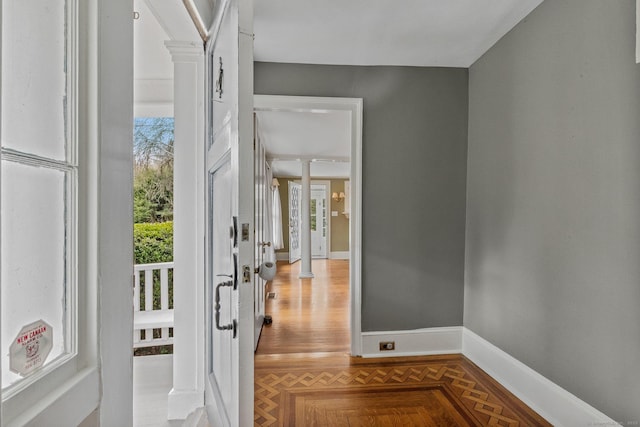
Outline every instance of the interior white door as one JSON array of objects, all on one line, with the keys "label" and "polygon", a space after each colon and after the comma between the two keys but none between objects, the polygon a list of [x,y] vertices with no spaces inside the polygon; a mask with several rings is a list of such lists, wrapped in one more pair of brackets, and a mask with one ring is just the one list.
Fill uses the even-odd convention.
[{"label": "interior white door", "polygon": [[313,258],[327,258],[327,225],[328,227],[327,212],[326,187],[324,184],[311,184],[310,214],[311,218],[310,224],[311,226],[311,246]]},{"label": "interior white door", "polygon": [[300,240],[301,230],[301,204],[302,188],[301,184],[289,181],[288,193],[289,195],[289,262],[293,263],[301,259],[301,244]]},{"label": "interior white door", "polygon": [[207,230],[205,239],[206,247],[206,305],[207,309],[205,402],[210,424],[226,426],[245,426],[253,424],[253,386],[254,297],[253,276],[255,248],[253,230],[254,215],[253,104],[253,44],[252,29],[253,21],[252,0],[224,0],[216,3],[215,24],[206,49],[207,79],[207,123],[206,182]]},{"label": "interior white door", "polygon": [[[255,265],[258,266],[269,259],[267,250],[271,250],[272,243],[269,231],[268,222],[270,218],[268,214],[270,191],[270,184],[268,177],[266,154],[265,148],[257,133],[257,119],[254,113],[254,130],[255,164],[254,168],[255,182],[255,220],[254,224],[255,230]],[[265,290],[266,282],[257,272],[254,276],[255,291],[254,300],[254,351],[257,347],[264,321],[265,311]]]}]

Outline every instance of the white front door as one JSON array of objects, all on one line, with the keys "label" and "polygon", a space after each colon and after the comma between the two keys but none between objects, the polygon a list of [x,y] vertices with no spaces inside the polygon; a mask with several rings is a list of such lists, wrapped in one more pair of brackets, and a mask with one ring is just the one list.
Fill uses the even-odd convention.
[{"label": "white front door", "polygon": [[311,249],[313,258],[327,258],[327,231],[328,233],[326,185],[322,184],[311,184],[310,212],[311,220]]},{"label": "white front door", "polygon": [[208,117],[208,130],[206,160],[206,278],[205,289],[207,314],[205,402],[210,424],[226,426],[247,426],[253,424],[253,342],[254,338],[253,275],[255,248],[253,229],[254,216],[253,137],[253,75],[252,0],[224,0],[217,3],[215,25],[206,52],[208,86],[207,95]]},{"label": "white front door", "polygon": [[300,239],[301,235],[300,231],[301,223],[301,206],[302,188],[301,184],[289,181],[289,251],[289,262],[293,263],[301,259],[301,244]]}]

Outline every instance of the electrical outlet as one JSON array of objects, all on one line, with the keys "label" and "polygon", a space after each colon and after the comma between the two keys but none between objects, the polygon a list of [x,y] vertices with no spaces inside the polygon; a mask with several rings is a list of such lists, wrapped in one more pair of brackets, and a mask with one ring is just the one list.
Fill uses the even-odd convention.
[{"label": "electrical outlet", "polygon": [[379,342],[379,350],[382,351],[390,351],[395,350],[395,342],[393,341],[389,341],[391,342]]}]

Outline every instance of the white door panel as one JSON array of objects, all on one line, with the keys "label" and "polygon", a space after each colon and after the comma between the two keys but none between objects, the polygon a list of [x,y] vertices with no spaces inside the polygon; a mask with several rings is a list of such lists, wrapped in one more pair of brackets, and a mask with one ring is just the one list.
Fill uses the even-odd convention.
[{"label": "white door panel", "polygon": [[244,426],[253,424],[253,408],[254,270],[255,244],[253,233],[254,219],[253,132],[252,112],[253,108],[253,58],[251,29],[252,17],[252,0],[225,0],[217,3],[215,20],[216,24],[206,49],[207,77],[208,137],[206,159],[207,186],[205,196],[207,200],[206,267],[207,332],[206,336],[207,370],[205,389],[205,401],[211,425]]},{"label": "white door panel", "polygon": [[327,258],[327,252],[328,228],[326,186],[323,184],[311,184],[311,205],[310,209],[311,215],[311,245],[313,258]]},{"label": "white door panel", "polygon": [[301,214],[301,206],[302,188],[301,184],[289,181],[289,232],[289,262],[293,263],[301,259],[301,244],[300,240]]}]

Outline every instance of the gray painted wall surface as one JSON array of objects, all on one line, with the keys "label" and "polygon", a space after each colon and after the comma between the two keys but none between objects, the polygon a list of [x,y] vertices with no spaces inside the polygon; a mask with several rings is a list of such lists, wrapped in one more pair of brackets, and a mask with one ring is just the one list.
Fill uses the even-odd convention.
[{"label": "gray painted wall surface", "polygon": [[364,101],[363,158],[363,284],[362,323],[364,331],[395,330],[461,325],[463,312],[465,200],[468,100],[468,70],[462,69],[404,67],[366,67],[255,63],[255,94],[351,97],[361,97]]},{"label": "gray painted wall surface", "polygon": [[640,421],[640,67],[634,60],[635,11],[634,0],[548,0],[470,68],[470,101],[465,297],[464,325],[585,401],[619,421]]}]

